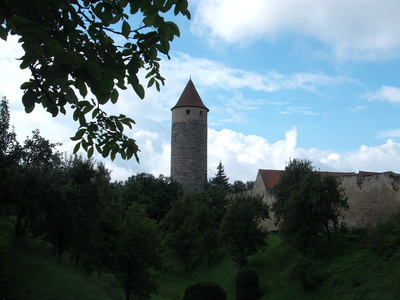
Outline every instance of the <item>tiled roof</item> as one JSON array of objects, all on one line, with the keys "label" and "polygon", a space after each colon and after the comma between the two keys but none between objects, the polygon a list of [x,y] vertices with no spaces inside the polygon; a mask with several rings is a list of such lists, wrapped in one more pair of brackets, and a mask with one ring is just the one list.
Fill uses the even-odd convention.
[{"label": "tiled roof", "polygon": [[200,97],[191,79],[190,79],[187,84],[178,101],[174,107],[171,110],[178,107],[198,107],[206,109],[207,109],[208,112],[210,110],[205,106]]},{"label": "tiled roof", "polygon": [[285,171],[281,170],[276,170],[260,169],[259,171],[263,180],[264,184],[266,188],[271,188],[275,186],[280,181],[281,177],[281,174]]}]

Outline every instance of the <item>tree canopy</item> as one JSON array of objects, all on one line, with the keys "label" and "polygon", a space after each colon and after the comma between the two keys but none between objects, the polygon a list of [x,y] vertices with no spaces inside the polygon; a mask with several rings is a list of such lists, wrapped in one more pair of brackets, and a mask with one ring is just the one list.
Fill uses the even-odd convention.
[{"label": "tree canopy", "polygon": [[273,204],[272,208],[278,220],[280,232],[285,242],[295,247],[301,253],[307,255],[309,248],[318,238],[320,233],[325,229],[330,239],[330,227],[336,227],[341,216],[341,211],[348,208],[347,199],[335,178],[331,176],[321,178],[320,173],[315,171],[310,161],[304,160],[294,159],[287,165],[279,183],[272,189],[276,200]]},{"label": "tree canopy", "polygon": [[[74,154],[82,147],[90,158],[96,149],[104,158],[109,155],[113,160],[118,152],[124,160],[134,156],[138,160],[138,147],[135,141],[124,134],[124,127],[132,128],[134,120],[124,115],[108,115],[104,108],[105,103],[117,103],[120,90],[125,90],[129,84],[140,98],[145,98],[145,89],[138,76],[139,70],[144,70],[148,88],[154,85],[159,90],[165,79],[160,74],[160,54],[166,55],[169,59],[170,42],[181,34],[176,23],[165,20],[166,13],[172,11],[176,15],[181,14],[190,19],[187,0],[14,0],[0,0],[0,38],[6,41],[9,34],[18,36],[25,54],[19,60],[21,69],[28,69],[31,74],[30,80],[21,84],[21,88],[24,92],[22,100],[26,113],[32,112],[37,104],[41,104],[53,117],[67,113],[67,107],[73,108],[73,120],[78,122],[79,127],[73,139],[76,143]],[[132,14],[136,18],[134,23],[139,25],[133,28],[129,21]],[[119,44],[118,40],[125,41]]]},{"label": "tree canopy", "polygon": [[240,196],[233,200],[228,209],[228,211],[223,218],[220,227],[221,240],[228,251],[233,261],[235,261],[240,266],[247,265],[247,256],[254,254],[261,248],[266,245],[266,241],[267,229],[263,228],[259,224],[269,217],[269,207],[263,200],[261,196]]}]

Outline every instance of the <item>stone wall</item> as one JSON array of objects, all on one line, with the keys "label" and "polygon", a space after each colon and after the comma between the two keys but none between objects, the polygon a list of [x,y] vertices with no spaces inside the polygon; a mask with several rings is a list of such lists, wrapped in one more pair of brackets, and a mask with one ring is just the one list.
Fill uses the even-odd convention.
[{"label": "stone wall", "polygon": [[345,222],[349,227],[370,227],[375,225],[379,222],[389,218],[392,215],[400,211],[400,175],[391,172],[387,172],[363,176],[359,174],[355,176],[349,176],[341,177],[341,183],[345,191],[350,209],[344,212]]},{"label": "stone wall", "polygon": [[173,108],[172,115],[171,148],[171,175],[172,179],[177,180],[182,186],[185,193],[191,193],[197,190],[203,190],[207,181],[207,110],[203,108],[191,107]]},{"label": "stone wall", "polygon": [[[345,191],[350,209],[343,212],[344,218],[343,222],[351,228],[356,227],[370,227],[389,218],[393,215],[400,212],[400,174],[389,172],[363,175],[362,173],[351,176],[345,176],[337,178],[341,184]],[[259,172],[251,194],[263,195],[264,201],[271,206],[275,200],[270,190],[265,187]],[[276,220],[272,212],[271,219],[264,221],[262,225],[271,230],[277,230]]]}]

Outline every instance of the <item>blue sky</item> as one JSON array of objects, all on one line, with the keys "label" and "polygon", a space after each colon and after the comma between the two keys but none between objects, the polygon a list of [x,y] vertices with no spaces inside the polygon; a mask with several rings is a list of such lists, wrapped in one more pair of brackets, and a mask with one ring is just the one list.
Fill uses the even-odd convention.
[{"label": "blue sky", "polygon": [[[189,0],[192,20],[171,16],[181,29],[181,37],[171,44],[171,60],[162,59],[161,70],[166,82],[160,93],[153,89],[147,90],[145,100],[139,100],[132,91],[121,92],[119,103],[109,108],[112,112],[127,114],[137,121],[137,126],[129,134],[136,139],[141,150],[139,165],[135,161],[103,160],[115,179],[122,180],[138,172],[169,175],[171,107],[176,103],[190,76],[209,111],[209,177],[213,176],[220,160],[224,164],[226,173],[231,180],[255,180],[258,169],[283,169],[290,159],[302,158],[311,160],[317,169],[331,171],[389,171],[400,172],[400,20],[400,0],[279,0],[274,1],[256,0],[239,1],[235,0]],[[70,116],[53,118],[39,108],[27,116],[22,110],[20,84],[30,75],[19,70],[18,63],[15,59],[21,53],[15,38],[6,43],[0,41],[0,94],[10,100],[12,122],[20,139],[24,139],[34,128],[39,128],[43,136],[54,142],[63,142],[62,151],[71,152],[74,144],[67,139],[77,129]]]}]

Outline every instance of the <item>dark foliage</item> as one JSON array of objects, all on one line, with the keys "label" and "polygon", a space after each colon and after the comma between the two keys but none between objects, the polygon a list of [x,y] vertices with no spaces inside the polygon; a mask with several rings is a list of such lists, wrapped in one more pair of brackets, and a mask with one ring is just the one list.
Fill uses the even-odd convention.
[{"label": "dark foliage", "polygon": [[215,186],[220,186],[224,188],[227,192],[230,189],[229,178],[226,176],[223,164],[222,165],[221,161],[217,167],[217,172],[215,175],[215,177],[210,179],[210,183]]},{"label": "dark foliage", "polygon": [[281,176],[281,180],[272,190],[276,200],[273,204],[272,208],[279,223],[279,229],[284,241],[295,248],[304,255],[307,255],[311,246],[315,245],[319,238],[321,233],[325,230],[330,240],[331,236],[331,228],[337,228],[342,209],[348,209],[347,198],[334,177],[327,176],[321,179],[320,174],[313,169],[310,161],[294,159],[290,162]]},{"label": "dark foliage", "polygon": [[226,293],[222,288],[222,287],[215,283],[211,282],[201,282],[188,286],[185,290],[185,294],[184,292],[183,300],[226,300],[227,298]]},{"label": "dark foliage", "polygon": [[266,245],[266,241],[267,229],[263,228],[259,226],[261,222],[269,217],[269,207],[260,196],[241,196],[234,199],[230,205],[226,214],[221,223],[220,230],[221,240],[223,244],[228,251],[231,257],[239,266],[243,266],[247,264],[247,257],[250,255],[255,254],[258,250]]},{"label": "dark foliage", "polygon": [[258,277],[257,273],[255,269],[248,266],[244,266],[246,267],[241,268],[238,273],[235,280],[236,294],[236,300],[254,300],[258,298],[261,294]]},{"label": "dark foliage", "polygon": [[311,291],[323,282],[323,277],[319,274],[318,269],[316,262],[309,258],[305,257],[301,255],[297,255],[292,265],[285,271],[285,275],[286,275],[292,280],[300,283],[304,294]]},{"label": "dark foliage", "polygon": [[376,227],[369,230],[367,238],[368,245],[377,253],[386,257],[393,257],[400,258],[400,213],[388,220],[380,223],[376,225]]},{"label": "dark foliage", "polygon": [[[79,123],[79,128],[72,140],[77,142],[74,153],[81,148],[91,157],[96,150],[106,158],[109,154],[113,160],[118,153],[124,159],[130,159],[133,155],[138,160],[138,147],[134,139],[130,138],[123,132],[125,127],[133,128],[135,121],[124,115],[108,115],[104,108],[104,104],[117,102],[120,90],[126,90],[130,85],[142,100],[146,94],[138,75],[140,70],[146,71],[147,87],[155,85],[158,91],[165,80],[160,73],[160,54],[169,58],[170,44],[174,38],[180,36],[179,28],[175,23],[165,20],[166,13],[170,11],[190,18],[187,0],[148,1],[126,0],[10,0],[0,1],[0,38],[6,41],[9,34],[18,36],[24,52],[21,58],[21,69],[28,69],[31,74],[31,79],[20,86],[23,91],[22,101],[27,113],[33,111],[38,103],[54,117],[61,113],[66,115],[68,106],[73,110],[73,120]],[[85,99],[90,92],[95,96],[89,100]],[[128,20],[133,14],[137,19],[132,22]],[[132,28],[130,24],[139,24]]]}]

